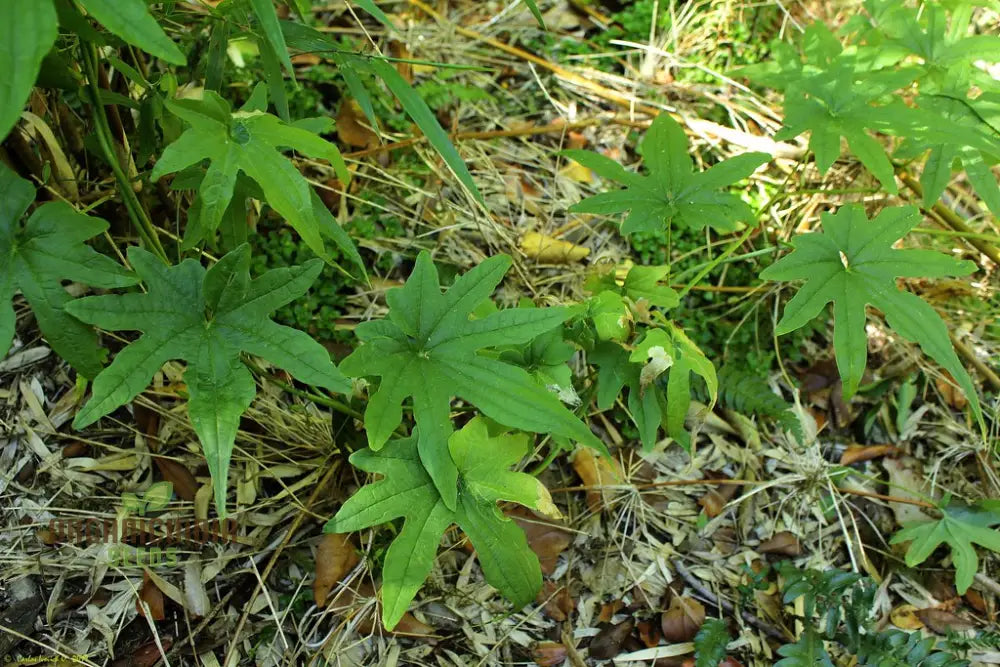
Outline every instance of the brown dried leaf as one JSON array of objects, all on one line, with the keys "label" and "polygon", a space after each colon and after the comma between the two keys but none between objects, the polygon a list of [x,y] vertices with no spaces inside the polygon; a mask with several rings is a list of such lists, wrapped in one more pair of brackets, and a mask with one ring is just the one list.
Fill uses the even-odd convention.
[{"label": "brown dried leaf", "polygon": [[536,603],[543,605],[542,613],[549,618],[557,622],[565,621],[572,613],[575,608],[575,603],[567,587],[561,587],[551,581],[545,581],[536,598]]},{"label": "brown dried leaf", "polygon": [[562,664],[567,659],[567,650],[565,646],[559,643],[553,642],[542,642],[535,644],[532,648],[531,653],[533,661],[541,667],[555,667]]},{"label": "brown dried leaf", "polygon": [[84,442],[75,440],[62,448],[62,458],[74,458],[87,456],[89,452],[89,445]]},{"label": "brown dried leaf", "polygon": [[661,615],[661,628],[664,639],[670,643],[676,643],[692,641],[706,618],[704,606],[698,601],[686,596],[675,596],[671,601],[669,609]]},{"label": "brown dried leaf", "polygon": [[521,238],[520,247],[527,257],[543,263],[566,263],[580,261],[589,255],[591,249],[535,232],[527,232]]},{"label": "brown dried leaf", "polygon": [[764,554],[772,553],[790,556],[797,556],[801,554],[801,545],[797,537],[789,531],[781,531],[769,539],[761,543],[757,548],[758,552]]},{"label": "brown dried leaf", "polygon": [[603,604],[596,620],[600,623],[610,623],[617,612],[624,608],[624,601],[617,599],[607,603]]},{"label": "brown dried leaf", "polygon": [[602,660],[614,658],[620,653],[624,644],[633,630],[635,622],[633,618],[629,618],[616,625],[610,625],[604,628],[592,639],[589,649],[589,654],[591,658]]},{"label": "brown dried leaf", "polygon": [[[130,658],[125,664],[129,667],[152,667],[159,662],[163,655],[156,641],[150,641],[135,649]],[[168,635],[161,635],[159,639],[164,652],[169,651],[173,643],[173,638]]]},{"label": "brown dried leaf", "polygon": [[890,611],[890,622],[895,626],[900,629],[909,631],[918,630],[924,627],[924,624],[917,615],[917,608],[911,604],[901,604]]},{"label": "brown dried leaf", "polygon": [[640,639],[647,648],[651,648],[657,646],[661,639],[661,628],[655,622],[647,621],[639,621],[637,625]]},{"label": "brown dried leaf", "polygon": [[589,448],[580,447],[577,451],[572,462],[573,467],[585,486],[590,487],[586,493],[588,509],[592,512],[597,512],[609,506],[612,499],[616,494],[615,490],[611,488],[600,488],[621,485],[625,476],[618,459],[614,458],[610,461],[596,454]]},{"label": "brown dried leaf", "polygon": [[173,489],[182,500],[194,502],[200,485],[195,477],[187,467],[180,462],[157,455],[154,460],[164,479],[172,484]]},{"label": "brown dried leaf", "polygon": [[153,581],[148,571],[144,571],[144,580],[136,604],[136,608],[141,616],[147,617],[147,607],[149,613],[148,617],[155,621],[161,621],[165,619],[164,600],[163,594]]},{"label": "brown dried leaf", "polygon": [[847,447],[841,457],[840,462],[841,465],[849,465],[860,462],[866,461],[885,456],[895,456],[899,454],[901,450],[896,446],[887,444],[869,446],[861,445],[851,445]]},{"label": "brown dried leaf", "polygon": [[939,377],[935,379],[935,385],[946,403],[951,407],[960,410],[964,409],[968,404],[968,400],[963,391],[958,387],[953,378],[947,371],[942,371],[944,377]]},{"label": "brown dried leaf", "polygon": [[336,117],[336,127],[338,138],[341,142],[352,147],[369,148],[379,144],[378,135],[367,125],[367,121],[358,103],[352,98],[347,97],[342,101]]},{"label": "brown dried leaf", "polygon": [[977,628],[975,624],[949,611],[933,608],[929,608],[916,611],[916,615],[925,626],[940,635],[946,635],[949,633],[958,633]]},{"label": "brown dried leaf", "polygon": [[324,608],[329,593],[336,584],[349,572],[355,567],[360,560],[348,534],[331,533],[324,535],[317,549],[315,575],[313,586],[314,601],[318,608]]},{"label": "brown dried leaf", "polygon": [[964,597],[967,602],[972,608],[981,613],[987,613],[988,609],[986,601],[980,592],[970,588],[966,593]]},{"label": "brown dried leaf", "polygon": [[559,525],[548,522],[540,518],[534,512],[522,507],[515,507],[506,512],[507,516],[513,519],[524,531],[529,546],[538,558],[543,574],[552,574],[557,564],[559,555],[572,543],[572,534]]}]

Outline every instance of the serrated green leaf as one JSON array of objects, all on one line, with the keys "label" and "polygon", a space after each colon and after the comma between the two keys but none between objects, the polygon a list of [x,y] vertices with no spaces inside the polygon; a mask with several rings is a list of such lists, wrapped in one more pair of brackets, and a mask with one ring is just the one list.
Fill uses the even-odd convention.
[{"label": "serrated green leaf", "polygon": [[905,338],[920,345],[921,349],[949,372],[968,397],[977,418],[981,420],[979,401],[972,381],[953,350],[945,324],[933,308],[917,296],[899,289],[894,280],[899,277],[934,277],[968,275],[977,267],[970,261],[960,261],[942,253],[914,249],[896,250],[891,246],[920,222],[920,216],[914,207],[885,208],[874,220],[868,220],[862,207],[853,204],[841,207],[835,214],[823,213],[823,233],[809,233],[792,238],[794,251],[763,271],[760,278],[767,280],[807,280],[787,304],[775,331],[780,335],[798,329],[814,318],[830,302],[834,302],[834,347],[845,399],[853,395],[859,386],[867,361],[866,305],[871,304],[883,312],[890,327]]},{"label": "serrated green leaf", "polygon": [[341,363],[342,371],[352,377],[379,376],[382,382],[369,400],[364,417],[369,446],[378,450],[402,421],[402,402],[412,395],[414,417],[420,432],[419,455],[449,510],[456,508],[455,465],[441,443],[430,436],[446,431],[451,397],[457,396],[480,409],[488,417],[508,426],[533,432],[560,434],[606,452],[605,448],[586,425],[561,404],[557,396],[538,384],[524,369],[487,355],[490,349],[527,343],[542,334],[560,326],[570,314],[565,308],[508,309],[477,319],[470,319],[470,313],[491,295],[512,263],[506,255],[491,257],[457,279],[447,293],[442,293],[436,269],[428,253],[422,251],[405,286],[389,291],[385,297],[390,307],[388,319],[362,323],[355,331],[363,343]]},{"label": "serrated green leaf", "polygon": [[725,621],[721,619],[712,618],[705,621],[694,638],[695,656],[695,667],[718,667],[726,655],[726,651],[730,638]]},{"label": "serrated green leaf", "polygon": [[303,332],[273,323],[269,314],[305,293],[323,267],[318,259],[299,266],[271,270],[251,281],[249,274],[249,246],[244,244],[224,257],[208,271],[193,258],[168,267],[148,252],[136,247],[129,248],[128,259],[145,284],[148,292],[87,297],[73,301],[65,307],[73,316],[107,330],[136,330],[144,334],[120,351],[112,363],[95,378],[91,398],[76,415],[73,427],[81,429],[133,399],[145,389],[153,375],[169,360],[178,359],[188,362],[184,378],[190,393],[189,414],[202,445],[212,475],[218,512],[224,516],[228,467],[240,418],[256,393],[251,374],[240,361],[241,351],[257,356],[284,369],[303,382],[343,393],[350,391],[350,384],[334,365],[325,349]]},{"label": "serrated green leaf", "polygon": [[0,51],[0,71],[4,72],[0,85],[0,141],[4,140],[18,120],[41,69],[42,62],[52,47],[57,35],[57,15],[51,0],[34,0],[28,3],[8,2],[0,3],[0,43],[5,45]]},{"label": "serrated green leaf", "polygon": [[956,571],[955,582],[959,594],[964,594],[970,586],[978,569],[978,559],[973,544],[978,544],[996,552],[1000,552],[1000,531],[991,528],[1000,523],[1000,514],[989,507],[971,507],[958,502],[940,510],[943,515],[940,519],[907,524],[891,538],[891,544],[910,543],[905,558],[907,566],[914,567],[926,561],[939,546],[946,543],[951,550],[952,560]]},{"label": "serrated green leaf", "polygon": [[104,232],[109,226],[104,220],[83,215],[64,202],[48,202],[38,207],[22,225],[21,219],[35,198],[35,188],[0,162],[0,354],[5,355],[10,348],[15,328],[15,315],[11,301],[16,289],[20,289],[30,305],[42,332],[54,350],[85,377],[94,378],[102,369],[103,350],[99,348],[93,329],[74,318],[64,308],[72,299],[62,285],[62,280],[78,281],[94,287],[111,288],[135,284],[137,279],[114,261],[85,245],[85,241]]},{"label": "serrated green leaf", "polygon": [[169,37],[165,34],[160,26],[150,13],[145,0],[78,0],[85,10],[108,30],[125,41],[149,53],[175,65],[186,65],[186,60],[183,54]]},{"label": "serrated green leaf", "polygon": [[[201,211],[198,223],[207,235],[216,229],[233,197],[237,176],[241,171],[259,185],[269,205],[282,215],[319,257],[329,259],[323,238],[329,226],[317,220],[314,209],[313,193],[308,183],[291,161],[281,154],[281,149],[291,149],[312,157],[329,160],[342,183],[349,183],[349,173],[339,151],[335,145],[304,129],[285,123],[273,115],[254,111],[233,113],[228,103],[213,91],[205,91],[203,100],[189,99],[166,101],[167,108],[192,126],[166,148],[154,167],[150,178],[154,181],[167,174],[179,171],[207,159],[211,162],[199,190]],[[339,246],[345,243],[341,235],[333,239]]]},{"label": "serrated green leaf", "polygon": [[794,643],[784,645],[779,648],[777,652],[783,658],[775,663],[774,667],[835,667],[824,645],[823,639],[814,629],[806,628],[798,640]]},{"label": "serrated green leaf", "polygon": [[458,179],[480,203],[484,201],[467,167],[433,112],[412,86],[403,78],[392,64],[382,59],[373,59],[370,64],[371,69],[386,85],[399,101],[404,110],[416,124]]},{"label": "serrated green leaf", "polygon": [[623,235],[641,231],[658,231],[675,222],[684,227],[697,230],[708,225],[719,231],[733,231],[739,221],[751,223],[754,218],[752,209],[737,195],[716,191],[749,176],[758,167],[772,158],[764,153],[747,153],[718,164],[704,172],[693,171],[687,138],[679,124],[664,112],[654,120],[642,142],[641,149],[649,175],[643,176],[613,167],[606,158],[588,157],[581,151],[566,152],[567,156],[594,170],[604,177],[626,185],[628,189],[597,194],[572,206],[570,211],[605,215],[630,212],[622,224]]},{"label": "serrated green leaf", "polygon": [[416,437],[389,441],[380,451],[364,450],[352,454],[351,463],[363,470],[383,476],[379,481],[366,485],[353,495],[325,526],[324,532],[351,532],[402,517],[404,526],[386,553],[382,589],[383,623],[390,631],[401,618],[430,571],[442,535],[450,525],[457,524],[471,540],[486,579],[518,608],[534,600],[542,580],[538,562],[518,525],[501,515],[496,502],[513,501],[545,514],[559,516],[545,487],[532,476],[507,470],[528,452],[528,437],[521,435],[502,435],[491,437],[485,420],[479,416],[437,446],[448,451],[457,468],[459,483],[455,506],[449,510],[422,462]]}]

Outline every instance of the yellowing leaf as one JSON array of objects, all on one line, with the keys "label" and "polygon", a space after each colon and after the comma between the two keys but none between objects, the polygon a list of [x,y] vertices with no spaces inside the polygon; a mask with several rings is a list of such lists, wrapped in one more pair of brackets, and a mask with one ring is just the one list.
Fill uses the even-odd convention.
[{"label": "yellowing leaf", "polygon": [[521,238],[520,247],[527,257],[546,263],[567,263],[581,260],[589,255],[591,249],[563,240],[557,239],[535,232],[527,232]]}]

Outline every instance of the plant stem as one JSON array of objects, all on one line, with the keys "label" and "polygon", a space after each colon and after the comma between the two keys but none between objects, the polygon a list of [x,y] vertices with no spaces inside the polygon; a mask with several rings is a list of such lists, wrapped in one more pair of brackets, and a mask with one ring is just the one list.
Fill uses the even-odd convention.
[{"label": "plant stem", "polygon": [[974,239],[996,243],[1000,243],[1000,236],[986,233],[957,231],[952,229],[939,229],[931,228],[917,227],[911,230],[911,233],[963,238]]},{"label": "plant stem", "polygon": [[132,221],[143,241],[151,251],[169,264],[165,251],[145,210],[132,188],[132,184],[122,167],[113,146],[113,140],[107,116],[100,98],[98,71],[99,64],[96,47],[90,43],[82,42],[80,47],[82,56],[81,60],[86,74],[91,95],[95,127],[98,143],[115,176],[122,199]]},{"label": "plant stem", "polygon": [[710,272],[743,244],[757,228],[749,225],[737,240],[732,243],[719,255],[701,269],[690,282],[689,284],[684,286],[678,294],[679,298],[682,298]]}]

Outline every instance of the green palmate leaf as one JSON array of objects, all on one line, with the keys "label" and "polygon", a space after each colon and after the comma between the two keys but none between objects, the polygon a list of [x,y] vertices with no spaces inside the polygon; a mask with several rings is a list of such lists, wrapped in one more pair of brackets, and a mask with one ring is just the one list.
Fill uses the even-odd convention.
[{"label": "green palmate leaf", "polygon": [[622,225],[622,233],[627,234],[642,231],[658,231],[673,223],[696,230],[708,225],[719,231],[733,231],[740,221],[751,223],[754,219],[753,211],[738,195],[720,191],[747,177],[772,157],[764,153],[746,153],[717,164],[702,173],[694,171],[686,135],[678,123],[664,112],[654,120],[641,144],[641,150],[649,176],[626,172],[619,164],[601,155],[580,150],[563,151],[564,155],[591,169],[601,176],[627,186],[625,190],[597,194],[572,206],[570,211],[608,215],[630,211]]},{"label": "green palmate leaf", "polygon": [[57,15],[51,0],[37,0],[26,3],[10,1],[0,3],[0,44],[4,45],[0,50],[0,70],[4,73],[0,80],[0,142],[4,139],[17,122],[39,73],[43,59],[52,47],[57,35]]},{"label": "green palmate leaf", "polygon": [[551,516],[559,516],[545,487],[535,477],[507,470],[529,452],[527,436],[506,434],[491,438],[485,420],[477,417],[439,446],[448,450],[457,467],[459,481],[457,498],[452,507],[448,507],[422,463],[415,437],[389,441],[380,451],[362,450],[351,455],[350,462],[363,470],[383,476],[380,480],[364,487],[354,494],[325,526],[325,532],[344,533],[403,518],[403,527],[385,554],[382,589],[383,623],[390,630],[398,623],[430,571],[442,536],[451,524],[457,524],[471,540],[487,581],[519,608],[534,600],[542,582],[538,560],[527,544],[523,530],[501,515],[496,502],[512,501]]},{"label": "green palmate leaf", "polygon": [[107,330],[134,330],[144,332],[139,339],[125,347],[94,380],[92,396],[75,417],[74,426],[81,429],[128,402],[144,390],[155,373],[169,360],[180,359],[189,363],[184,377],[191,398],[187,409],[200,440],[212,475],[218,512],[224,514],[228,467],[240,418],[256,393],[252,376],[239,357],[243,351],[281,367],[303,382],[342,392],[350,391],[350,384],[332,363],[326,350],[305,333],[271,322],[270,313],[305,293],[323,267],[319,259],[300,266],[272,270],[251,281],[249,273],[249,246],[241,245],[207,270],[192,258],[169,268],[145,250],[135,247],[129,248],[128,259],[145,284],[148,292],[88,297],[71,302],[66,308],[73,316]]},{"label": "green palmate leaf", "polygon": [[[84,9],[108,30],[125,41],[151,54],[176,65],[186,65],[185,57],[173,42],[165,33],[150,13],[145,0],[78,0]],[[44,3],[50,0],[36,0]]]},{"label": "green palmate leaf", "polygon": [[212,91],[205,91],[203,100],[179,99],[166,102],[166,107],[191,126],[173,143],[167,147],[153,169],[152,181],[209,159],[210,164],[199,189],[200,211],[199,226],[209,234],[218,227],[233,196],[238,174],[242,172],[258,184],[269,205],[289,222],[310,248],[321,258],[328,259],[324,241],[324,227],[316,218],[312,191],[308,183],[292,162],[281,154],[281,149],[291,149],[312,157],[326,159],[334,166],[341,183],[349,183],[349,173],[336,146],[297,124],[287,124],[275,116],[259,111],[264,89],[260,87],[248,104],[257,109],[232,112],[229,103]]},{"label": "green palmate leaf", "polygon": [[910,542],[905,558],[907,566],[912,567],[925,562],[940,545],[947,544],[951,551],[952,560],[956,571],[955,582],[959,594],[964,594],[972,583],[978,568],[978,560],[973,543],[1000,553],[1000,532],[992,527],[1000,524],[1000,514],[995,507],[986,506],[972,507],[957,502],[941,509],[942,517],[938,519],[907,524],[891,538],[891,545]]},{"label": "green palmate leaf", "polygon": [[19,288],[30,305],[42,332],[54,350],[85,377],[94,378],[102,369],[103,352],[98,346],[94,331],[67,313],[65,307],[71,298],[62,285],[62,280],[71,280],[102,288],[124,287],[136,283],[135,277],[111,259],[95,251],[83,242],[100,234],[109,227],[105,221],[83,215],[64,202],[50,202],[39,206],[22,225],[21,219],[35,198],[35,189],[0,162],[0,357],[10,349],[15,329],[15,314],[11,301],[15,291]]},{"label": "green palmate leaf", "polygon": [[422,251],[405,286],[388,291],[389,319],[361,323],[355,331],[363,344],[342,362],[341,369],[350,376],[380,376],[381,384],[369,400],[364,416],[369,445],[378,450],[401,423],[403,400],[413,396],[413,412],[420,434],[418,445],[420,456],[448,508],[455,509],[457,468],[443,445],[450,430],[450,398],[457,396],[480,409],[487,417],[511,427],[534,432],[562,435],[606,451],[586,425],[561,404],[557,396],[538,384],[524,369],[499,360],[490,349],[526,343],[559,326],[569,315],[567,308],[517,308],[499,311],[480,319],[470,319],[470,313],[491,295],[512,263],[507,255],[492,257],[457,279],[447,293],[442,294],[436,269],[428,253]]},{"label": "green palmate leaf", "polygon": [[766,280],[807,280],[787,305],[775,331],[780,335],[802,327],[819,314],[828,303],[834,302],[834,349],[846,399],[856,393],[867,362],[866,305],[873,305],[884,313],[889,326],[907,340],[918,343],[923,351],[948,371],[966,394],[977,417],[981,419],[978,397],[971,379],[953,350],[946,326],[932,306],[915,295],[897,288],[896,277],[936,277],[965,275],[975,271],[975,264],[932,251],[913,249],[896,250],[891,247],[921,220],[915,207],[886,208],[871,222],[860,205],[840,207],[836,214],[823,214],[823,233],[811,233],[797,236],[792,241],[794,251],[763,271],[760,277]]},{"label": "green palmate leaf", "polygon": [[695,667],[718,667],[725,657],[727,647],[730,639],[725,620],[713,618],[706,620],[694,638],[695,656]]}]

